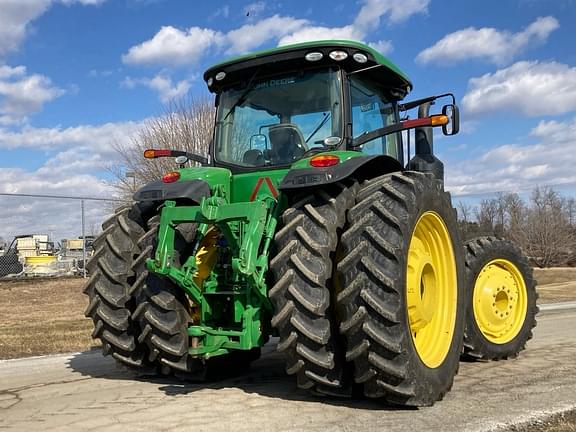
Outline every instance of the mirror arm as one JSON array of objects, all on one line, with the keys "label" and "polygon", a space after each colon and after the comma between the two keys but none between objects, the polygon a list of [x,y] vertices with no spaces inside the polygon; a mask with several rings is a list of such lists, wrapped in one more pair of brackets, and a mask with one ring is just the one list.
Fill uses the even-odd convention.
[{"label": "mirror arm", "polygon": [[441,95],[432,96],[416,100],[407,102],[403,104],[398,104],[399,111],[407,111],[421,105],[426,103],[435,101],[437,99],[445,97],[450,97],[454,106],[456,103],[455,96],[451,93],[439,94]]}]

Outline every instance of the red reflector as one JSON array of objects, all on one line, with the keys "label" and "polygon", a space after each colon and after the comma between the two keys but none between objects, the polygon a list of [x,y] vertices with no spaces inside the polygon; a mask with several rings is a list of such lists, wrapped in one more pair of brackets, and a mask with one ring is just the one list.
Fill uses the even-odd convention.
[{"label": "red reflector", "polygon": [[326,167],[333,166],[339,164],[340,160],[338,156],[332,155],[318,155],[320,156],[313,157],[310,161],[310,165],[314,167]]},{"label": "red reflector", "polygon": [[171,150],[157,149],[148,149],[144,151],[144,157],[146,158],[150,158],[167,157],[171,156],[172,152]]},{"label": "red reflector", "polygon": [[426,126],[430,126],[431,124],[431,118],[429,117],[424,117],[426,118],[421,118],[410,120],[406,120],[401,122],[403,128],[406,129],[416,127]]},{"label": "red reflector", "polygon": [[178,181],[180,178],[180,173],[178,172],[169,172],[162,177],[162,182],[167,183],[172,183]]}]

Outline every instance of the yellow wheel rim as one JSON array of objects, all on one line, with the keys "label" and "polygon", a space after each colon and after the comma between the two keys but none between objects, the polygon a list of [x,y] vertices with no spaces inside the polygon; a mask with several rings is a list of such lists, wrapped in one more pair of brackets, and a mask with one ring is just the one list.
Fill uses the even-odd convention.
[{"label": "yellow wheel rim", "polygon": [[441,365],[446,357],[452,345],[456,319],[458,295],[456,266],[452,242],[446,226],[441,217],[434,212],[426,212],[420,217],[413,232],[408,251],[407,268],[407,306],[410,329],[414,345],[419,356],[423,363],[430,368],[435,368]]},{"label": "yellow wheel rim", "polygon": [[480,272],[476,280],[473,293],[473,307],[476,324],[486,339],[495,344],[504,344],[509,342],[517,336],[523,326],[527,311],[527,288],[521,273],[513,263],[504,259],[495,259],[484,266]]}]

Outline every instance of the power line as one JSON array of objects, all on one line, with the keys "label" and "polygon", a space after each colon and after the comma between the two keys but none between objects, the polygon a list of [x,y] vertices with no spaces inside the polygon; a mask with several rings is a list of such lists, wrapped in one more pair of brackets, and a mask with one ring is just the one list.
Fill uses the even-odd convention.
[{"label": "power line", "polygon": [[112,198],[92,197],[70,196],[55,195],[39,194],[33,194],[11,193],[1,193],[0,191],[0,196],[14,196],[19,197],[42,198],[49,198],[64,199],[81,200],[102,201],[106,201],[125,202],[129,200],[124,199]]}]

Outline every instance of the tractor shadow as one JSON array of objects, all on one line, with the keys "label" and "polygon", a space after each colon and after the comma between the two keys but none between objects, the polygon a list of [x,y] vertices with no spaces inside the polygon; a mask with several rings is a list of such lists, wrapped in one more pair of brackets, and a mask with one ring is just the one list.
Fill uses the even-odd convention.
[{"label": "tractor shadow", "polygon": [[275,345],[267,345],[263,350],[262,358],[253,362],[249,368],[241,370],[231,367],[219,367],[210,369],[207,375],[201,380],[193,376],[165,376],[158,374],[138,374],[124,368],[117,366],[116,362],[108,357],[103,358],[100,349],[74,355],[68,362],[68,367],[73,371],[92,378],[137,381],[155,384],[166,396],[175,396],[190,395],[200,391],[236,388],[250,394],[257,394],[265,397],[285,400],[325,404],[362,410],[381,411],[416,411],[417,408],[404,407],[386,404],[381,401],[359,397],[339,397],[324,395],[315,395],[307,391],[297,388],[294,377],[286,374],[284,370],[284,360],[281,354],[275,352]]}]

